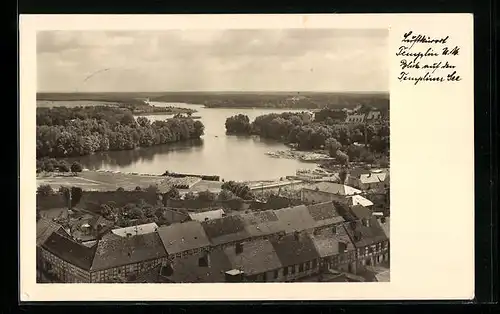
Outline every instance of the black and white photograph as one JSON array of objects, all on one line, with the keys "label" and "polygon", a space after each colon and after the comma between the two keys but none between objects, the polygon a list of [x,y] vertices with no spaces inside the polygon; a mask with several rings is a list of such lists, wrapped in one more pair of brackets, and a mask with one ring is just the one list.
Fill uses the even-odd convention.
[{"label": "black and white photograph", "polygon": [[36,36],[36,283],[243,283],[341,282],[345,283],[390,282],[390,99],[389,30],[385,28],[365,28],[360,24],[359,28],[177,29],[154,30],[39,30]]}]

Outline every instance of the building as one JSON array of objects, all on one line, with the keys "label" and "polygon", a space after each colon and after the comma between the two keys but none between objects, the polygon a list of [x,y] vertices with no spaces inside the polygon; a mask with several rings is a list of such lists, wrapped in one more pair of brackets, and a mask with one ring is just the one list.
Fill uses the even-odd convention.
[{"label": "building", "polygon": [[199,255],[209,250],[211,244],[204,229],[199,221],[189,221],[187,222],[174,224],[167,226],[162,226],[157,230],[169,259],[170,260],[183,257],[189,255]]},{"label": "building", "polygon": [[372,266],[377,265],[389,260],[389,240],[376,218],[372,217],[346,222],[344,226],[347,232],[356,249],[356,257],[358,272],[366,266]]},{"label": "building", "polygon": [[121,237],[127,237],[141,235],[152,233],[157,231],[158,227],[157,223],[152,223],[144,224],[133,226],[122,228],[115,229],[111,230],[112,233]]},{"label": "building", "polygon": [[99,240],[95,245],[89,247],[57,233],[53,233],[41,246],[42,263],[41,270],[49,275],[55,282],[80,283],[113,282],[125,282],[135,280],[138,275],[166,262],[167,254],[157,233],[144,234],[131,237],[112,237]]},{"label": "building", "polygon": [[389,186],[389,179],[388,172],[380,170],[371,170],[373,171],[363,172],[350,173],[347,180],[348,184],[359,189],[363,190],[380,189],[384,189]]},{"label": "building", "polygon": [[366,116],[366,120],[369,121],[377,121],[381,119],[382,117],[382,115],[380,111],[376,111],[372,110],[371,112],[370,110]]},{"label": "building", "polygon": [[301,201],[309,203],[322,203],[334,201],[341,201],[345,200],[347,196],[351,196],[356,195],[361,193],[362,191],[347,185],[337,183],[333,182],[319,182],[306,187],[301,190]]}]

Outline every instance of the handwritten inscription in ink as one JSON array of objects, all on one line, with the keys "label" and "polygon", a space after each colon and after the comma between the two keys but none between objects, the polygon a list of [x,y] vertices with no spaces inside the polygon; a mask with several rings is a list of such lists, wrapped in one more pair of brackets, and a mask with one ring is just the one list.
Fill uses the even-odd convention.
[{"label": "handwritten inscription in ink", "polygon": [[401,43],[396,54],[399,59],[399,63],[400,71],[397,78],[401,82],[409,82],[416,85],[422,82],[438,83],[453,82],[457,82],[462,80],[454,61],[460,53],[460,47],[450,43],[450,36],[435,38],[421,34],[414,34],[412,30],[402,35]]}]

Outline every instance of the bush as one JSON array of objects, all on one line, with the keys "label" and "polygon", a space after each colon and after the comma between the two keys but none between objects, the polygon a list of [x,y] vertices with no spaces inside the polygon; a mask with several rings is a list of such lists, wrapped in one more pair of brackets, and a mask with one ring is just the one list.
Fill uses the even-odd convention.
[{"label": "bush", "polygon": [[38,186],[37,190],[37,194],[44,196],[49,196],[54,194],[54,191],[50,185],[46,184],[47,185],[42,185]]},{"label": "bush", "polygon": [[71,172],[76,172],[74,173],[81,172],[82,172],[83,168],[81,164],[79,162],[75,161],[76,162],[73,162],[70,168],[71,170]]}]

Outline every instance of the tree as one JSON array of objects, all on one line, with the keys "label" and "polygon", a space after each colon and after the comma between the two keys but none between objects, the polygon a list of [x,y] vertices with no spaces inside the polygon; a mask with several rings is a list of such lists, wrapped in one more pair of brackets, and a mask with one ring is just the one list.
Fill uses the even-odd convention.
[{"label": "tree", "polygon": [[142,191],[142,188],[140,186],[136,186],[135,191]]},{"label": "tree", "polygon": [[121,192],[125,191],[126,190],[122,187],[118,187],[116,191]]},{"label": "tree", "polygon": [[218,200],[223,201],[225,201],[230,200],[234,198],[234,194],[231,191],[224,189],[218,194]]},{"label": "tree", "polygon": [[178,190],[174,187],[172,187],[163,195],[164,199],[178,199],[180,198],[180,194]]},{"label": "tree", "polygon": [[184,199],[187,200],[192,200],[196,199],[196,195],[191,191],[190,191],[185,194],[184,195]]},{"label": "tree", "polygon": [[200,191],[198,194],[198,200],[205,201],[210,201],[210,202],[215,200],[215,194],[209,191],[210,190],[206,190],[204,191]]},{"label": "tree", "polygon": [[331,157],[335,157],[337,153],[337,152],[341,146],[341,144],[334,138],[328,138],[325,142],[325,149],[327,149]]},{"label": "tree", "polygon": [[72,187],[71,190],[71,208],[72,208],[77,205],[80,201],[83,194],[83,192],[82,188],[78,187]]},{"label": "tree", "polygon": [[47,184],[43,185],[41,185],[37,187],[37,194],[43,196],[49,196],[54,194],[54,192],[51,186]]},{"label": "tree", "polygon": [[59,162],[58,168],[59,172],[68,172],[70,171],[70,167],[68,163],[65,161],[63,160]]},{"label": "tree", "polygon": [[71,172],[78,173],[78,172],[82,172],[83,168],[81,164],[78,162],[76,161],[72,163],[71,168]]}]

